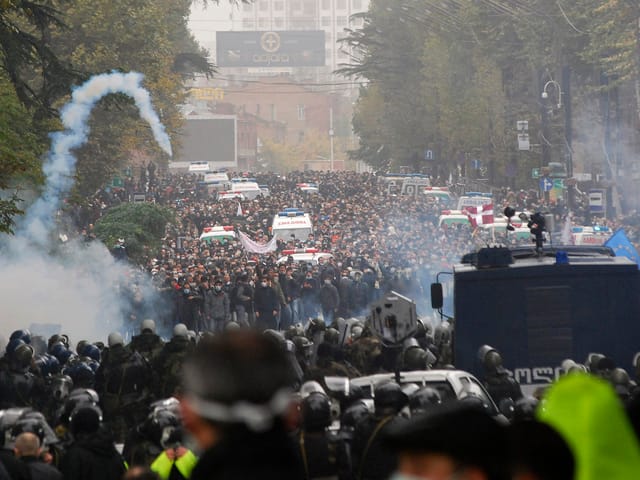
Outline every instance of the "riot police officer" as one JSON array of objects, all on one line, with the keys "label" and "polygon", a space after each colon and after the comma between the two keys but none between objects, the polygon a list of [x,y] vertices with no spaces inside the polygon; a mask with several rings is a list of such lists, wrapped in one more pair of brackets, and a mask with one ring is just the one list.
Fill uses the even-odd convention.
[{"label": "riot police officer", "polygon": [[138,352],[152,365],[165,344],[162,339],[156,332],[156,322],[152,319],[144,319],[141,324],[140,334],[133,337],[129,345],[129,348],[134,351]]},{"label": "riot police officer", "polygon": [[141,355],[125,346],[122,335],[117,332],[112,332],[108,338],[108,349],[104,353],[102,362],[96,373],[96,390],[99,394],[106,422],[111,426],[117,441],[123,442],[128,429],[133,427],[144,418],[150,396],[150,367]]},{"label": "riot police officer", "polygon": [[374,386],[374,402],[375,410],[373,415],[369,415],[356,426],[353,443],[353,453],[356,478],[364,480],[377,480],[387,479],[396,467],[396,456],[383,445],[382,439],[387,431],[398,427],[402,423],[407,421],[398,414],[407,403],[407,397],[398,384],[393,381],[384,381]]},{"label": "riot police officer", "polygon": [[345,445],[337,433],[328,429],[332,421],[330,399],[324,393],[314,392],[302,399],[301,408],[301,428],[295,435],[295,440],[305,472],[305,478],[309,479],[326,478],[344,478],[351,470],[351,466],[348,462],[348,456],[346,452]]}]

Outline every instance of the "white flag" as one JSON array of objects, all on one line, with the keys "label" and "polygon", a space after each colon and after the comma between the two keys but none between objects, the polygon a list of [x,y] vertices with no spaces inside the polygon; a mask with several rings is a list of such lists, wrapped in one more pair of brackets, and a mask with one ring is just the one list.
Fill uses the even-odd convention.
[{"label": "white flag", "polygon": [[238,207],[236,216],[243,216],[243,212],[240,201],[239,203],[238,201]]}]

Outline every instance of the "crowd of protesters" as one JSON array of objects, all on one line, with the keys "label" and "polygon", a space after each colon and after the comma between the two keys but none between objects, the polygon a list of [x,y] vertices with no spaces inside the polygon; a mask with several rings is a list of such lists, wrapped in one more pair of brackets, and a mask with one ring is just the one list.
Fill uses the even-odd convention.
[{"label": "crowd of protesters", "polygon": [[[429,285],[439,273],[488,240],[466,225],[438,226],[438,217],[445,206],[422,196],[403,195],[375,174],[302,172],[255,175],[270,192],[253,200],[219,201],[195,174],[159,174],[147,168],[137,185],[127,182],[125,188],[99,192],[90,208],[74,212],[86,238],[92,238],[92,225],[109,207],[132,199],[133,192],[145,192],[146,199],[175,209],[180,221],[168,230],[158,254],[146,260],[145,269],[153,279],[161,306],[150,319],[142,308],[129,317],[122,331],[112,332],[104,342],[90,342],[60,333],[46,339],[21,329],[11,334],[0,364],[0,479],[179,479],[183,478],[342,479],[570,479],[597,472],[600,478],[631,478],[640,466],[638,442],[640,399],[636,382],[604,356],[593,356],[586,364],[567,367],[567,380],[533,397],[525,395],[492,354],[482,381],[489,395],[447,396],[446,391],[416,383],[396,383],[392,378],[371,385],[370,392],[350,380],[364,375],[433,369],[451,369],[451,326],[429,319]],[[367,306],[391,290],[415,300],[420,316],[417,330],[402,349],[387,348],[366,323]],[[199,241],[206,226],[232,226],[261,245],[270,241],[273,216],[290,206],[311,214],[314,231],[306,237],[280,240],[274,253],[252,254],[238,241]],[[494,191],[495,211],[508,204],[525,211],[550,210],[560,223],[567,210],[561,203],[548,204],[535,193]],[[286,251],[298,248],[329,252],[331,257],[311,263],[293,263]],[[318,193],[303,192],[299,183],[318,183]],[[577,409],[588,413],[577,419],[569,413]],[[327,378],[345,379],[338,387]],[[592,452],[601,447],[603,458]]]}]

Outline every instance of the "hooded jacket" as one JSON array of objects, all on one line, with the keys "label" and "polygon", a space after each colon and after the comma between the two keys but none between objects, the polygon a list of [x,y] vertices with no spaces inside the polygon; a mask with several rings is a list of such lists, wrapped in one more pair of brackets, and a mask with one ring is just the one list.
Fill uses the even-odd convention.
[{"label": "hooded jacket", "polygon": [[115,447],[112,436],[105,430],[101,428],[96,433],[79,435],[67,451],[62,461],[60,469],[64,476],[65,480],[106,480],[121,479],[126,470],[124,460]]}]

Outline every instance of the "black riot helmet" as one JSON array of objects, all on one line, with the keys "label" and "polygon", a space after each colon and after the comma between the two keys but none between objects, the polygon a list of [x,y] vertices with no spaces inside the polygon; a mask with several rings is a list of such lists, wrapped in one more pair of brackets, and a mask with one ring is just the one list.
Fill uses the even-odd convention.
[{"label": "black riot helmet", "polygon": [[57,443],[59,440],[54,431],[51,427],[42,413],[34,410],[30,410],[23,413],[14,425],[11,431],[11,436],[14,440],[19,434],[26,432],[34,433],[40,439],[41,445],[45,446]]},{"label": "black riot helmet", "polygon": [[18,339],[23,341],[28,344],[32,343],[31,342],[31,334],[29,330],[23,329],[21,330],[17,330],[13,332],[12,333],[9,340],[12,341],[10,340]]},{"label": "black riot helmet", "polygon": [[433,406],[441,404],[442,400],[440,394],[436,388],[425,386],[410,395],[408,400],[409,402],[409,406],[412,416],[429,411]]},{"label": "black riot helmet", "polygon": [[376,415],[391,415],[399,412],[406,404],[408,400],[400,385],[393,381],[382,381],[374,387],[374,403]]},{"label": "black riot helmet", "polygon": [[302,427],[306,432],[322,431],[331,424],[331,404],[328,396],[319,392],[314,392],[303,399],[301,405]]},{"label": "black riot helmet", "polygon": [[34,357],[34,350],[32,346],[26,343],[18,346],[14,351],[11,357],[13,365],[19,368],[23,369],[28,368],[31,364]]},{"label": "black riot helmet", "polygon": [[358,424],[364,419],[369,417],[371,413],[367,405],[362,401],[358,401],[351,405],[343,412],[341,416],[340,423],[341,429],[355,429]]},{"label": "black riot helmet", "polygon": [[74,385],[78,388],[93,388],[95,381],[95,373],[87,363],[81,362],[76,362],[71,365],[64,368],[62,373],[69,376],[72,380]]},{"label": "black riot helmet", "polygon": [[329,328],[325,331],[324,336],[324,342],[330,344],[334,345],[338,345],[340,341],[340,333],[337,329],[333,328]]},{"label": "black riot helmet", "polygon": [[155,408],[143,423],[140,428],[140,432],[149,440],[159,447],[164,448],[168,448],[171,443],[179,442],[182,436],[181,431],[181,422],[178,414],[173,408]]},{"label": "black riot helmet", "polygon": [[0,410],[0,436],[1,448],[12,448],[12,441],[11,432],[13,428],[25,413],[33,411],[33,409],[28,407],[17,407],[4,410]]},{"label": "black riot helmet", "polygon": [[502,365],[503,361],[499,351],[488,345],[484,345],[479,348],[478,353],[478,358],[487,372],[498,372],[504,369]]}]

